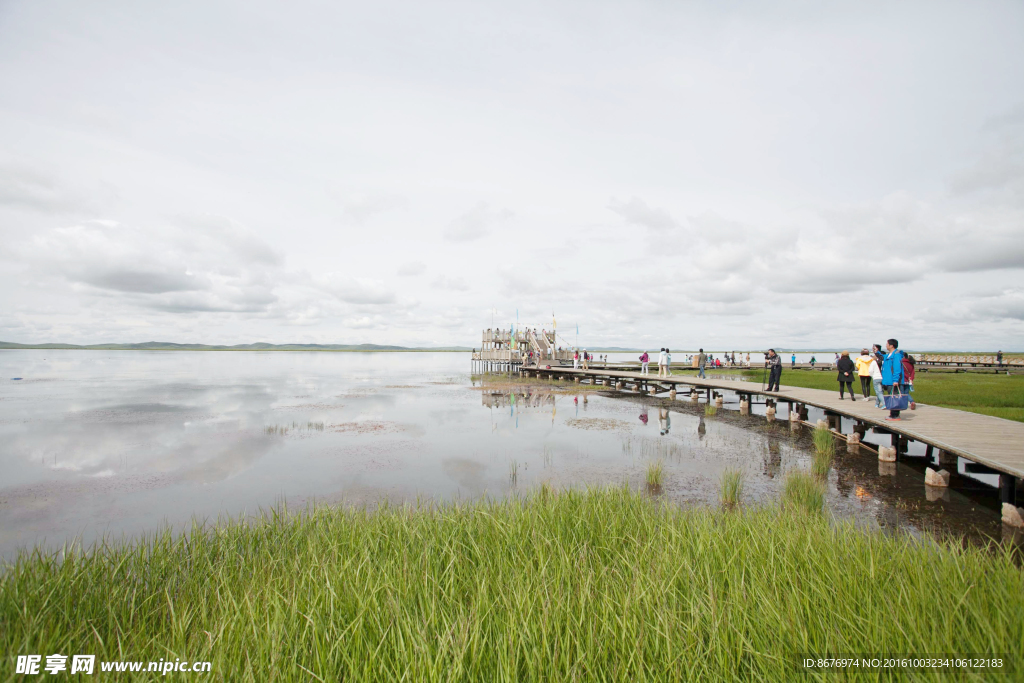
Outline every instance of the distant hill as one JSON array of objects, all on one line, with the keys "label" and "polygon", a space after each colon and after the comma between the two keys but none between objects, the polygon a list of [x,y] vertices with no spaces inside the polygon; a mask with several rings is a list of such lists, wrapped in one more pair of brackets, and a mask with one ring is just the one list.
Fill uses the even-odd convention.
[{"label": "distant hill", "polygon": [[176,350],[199,351],[248,351],[255,350],[278,351],[393,351],[397,352],[408,351],[470,351],[470,347],[410,347],[370,344],[347,345],[339,344],[280,344],[260,343],[228,345],[182,344],[176,343],[151,341],[141,343],[121,344],[115,343],[84,345],[56,343],[36,344],[22,344],[6,342],[0,342],[0,349],[51,349],[82,350]]}]

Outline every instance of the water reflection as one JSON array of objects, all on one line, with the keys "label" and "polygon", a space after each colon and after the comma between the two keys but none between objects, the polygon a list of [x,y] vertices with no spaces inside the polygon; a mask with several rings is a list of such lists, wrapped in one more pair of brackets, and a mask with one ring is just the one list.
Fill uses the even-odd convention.
[{"label": "water reflection", "polygon": [[[138,534],[167,522],[178,527],[191,519],[243,514],[287,500],[292,507],[314,500],[348,503],[504,495],[548,482],[557,487],[628,482],[641,488],[646,465],[653,457],[665,462],[665,482],[659,495],[682,504],[717,504],[719,478],[726,467],[746,473],[746,504],[776,501],[786,472],[811,464],[809,432],[784,420],[766,422],[763,403],[751,405],[751,416],[740,415],[727,391],[725,409],[705,417],[703,401],[678,400],[544,383],[470,381],[466,354],[359,354],[131,352],[63,352],[51,358],[30,350],[0,353],[0,375],[25,379],[0,381],[0,472],[0,553],[9,554],[15,547],[38,543],[56,546],[75,534],[88,542],[104,534]],[[828,504],[832,512],[890,529],[969,536],[972,540],[1016,538],[1001,527],[996,494],[988,488],[933,489],[923,486],[923,466],[911,460],[881,464],[871,454],[840,454],[829,476]],[[889,437],[867,433],[867,442]]]}]

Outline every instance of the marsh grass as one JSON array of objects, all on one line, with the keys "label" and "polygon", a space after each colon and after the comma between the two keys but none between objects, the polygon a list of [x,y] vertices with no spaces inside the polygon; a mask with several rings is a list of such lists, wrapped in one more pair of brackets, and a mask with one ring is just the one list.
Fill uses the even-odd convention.
[{"label": "marsh grass", "polygon": [[710,404],[705,404],[704,409],[704,415],[708,417],[715,416],[717,413],[717,408],[715,405],[708,403]]},{"label": "marsh grass", "polygon": [[509,477],[511,485],[516,486],[518,478],[519,463],[514,459],[509,462]]},{"label": "marsh grass", "polygon": [[648,463],[646,470],[646,482],[648,487],[652,489],[660,489],[663,484],[664,476],[664,462],[660,459]]},{"label": "marsh grass", "polygon": [[824,453],[833,454],[835,451],[835,438],[829,427],[822,425],[817,425],[812,432],[812,439],[816,453]]},{"label": "marsh grass", "polygon": [[731,513],[673,507],[621,488],[586,492],[568,490],[505,500],[419,508],[382,506],[375,511],[315,508],[298,515],[273,510],[251,520],[196,527],[186,534],[161,533],[133,544],[102,546],[87,554],[69,548],[64,554],[22,553],[0,578],[0,645],[6,653],[89,653],[101,660],[210,660],[217,681],[335,681],[804,680],[827,678],[801,671],[796,653],[957,652],[1001,653],[1006,659],[1005,680],[1019,680],[1024,660],[1024,576],[1010,549],[982,549],[859,530],[850,523],[775,507]]},{"label": "marsh grass", "polygon": [[819,479],[804,471],[792,471],[786,476],[782,499],[784,505],[788,508],[810,513],[819,513],[823,510],[825,498],[825,486]]},{"label": "marsh grass", "polygon": [[649,459],[680,459],[687,453],[680,443],[663,438],[651,438],[642,437],[638,438],[622,438],[622,453]]},{"label": "marsh grass", "polygon": [[737,469],[729,468],[722,472],[720,488],[720,497],[722,504],[730,508],[738,505],[742,497],[744,478],[743,472]]},{"label": "marsh grass", "polygon": [[814,476],[820,478],[826,477],[832,466],[835,453],[835,437],[828,427],[819,425],[815,427],[812,433],[814,448],[811,471]]},{"label": "marsh grass", "polygon": [[304,424],[294,421],[289,425],[269,425],[264,427],[264,434],[274,436],[284,436],[291,432],[298,432],[303,431],[310,432],[314,431],[323,432],[325,428],[325,423],[321,421],[317,422],[309,421]]}]

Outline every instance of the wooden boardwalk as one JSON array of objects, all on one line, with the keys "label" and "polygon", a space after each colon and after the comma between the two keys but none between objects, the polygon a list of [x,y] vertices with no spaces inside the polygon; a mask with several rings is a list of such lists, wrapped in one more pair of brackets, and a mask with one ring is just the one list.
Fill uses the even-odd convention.
[{"label": "wooden boardwalk", "polygon": [[682,385],[699,389],[729,391],[748,396],[758,395],[772,398],[779,403],[787,403],[792,411],[795,403],[814,406],[832,414],[842,416],[927,445],[958,456],[1016,480],[1024,478],[1024,423],[957,410],[919,404],[914,411],[902,411],[900,422],[887,422],[888,411],[874,407],[874,400],[839,400],[837,383],[836,391],[783,386],[779,392],[763,391],[760,384],[742,380],[724,379],[702,379],[689,375],[675,375],[659,378],[656,373],[647,375],[636,372],[605,369],[579,370],[557,367],[545,368],[527,367],[524,372],[555,376],[572,376],[594,380],[606,378],[635,385],[639,382],[643,390],[655,393]]}]

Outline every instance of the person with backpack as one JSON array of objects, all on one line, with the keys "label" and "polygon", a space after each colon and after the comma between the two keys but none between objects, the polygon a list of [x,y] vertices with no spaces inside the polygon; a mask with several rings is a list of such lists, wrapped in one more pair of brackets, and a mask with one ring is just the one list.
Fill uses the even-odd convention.
[{"label": "person with backpack", "polygon": [[[904,354],[898,348],[898,340],[889,338],[886,345],[887,351],[882,364],[882,384],[883,390],[887,396],[894,396],[900,394],[903,381],[903,369],[902,364]],[[900,421],[900,409],[890,409],[890,414],[886,421]]]},{"label": "person with backpack", "polygon": [[639,358],[641,365],[641,374],[649,374],[648,366],[649,368],[649,356],[647,351],[645,350]]},{"label": "person with backpack", "polygon": [[839,358],[835,363],[836,368],[838,373],[837,378],[839,383],[840,399],[844,400],[844,388],[849,391],[851,401],[856,401],[856,397],[853,385],[853,380],[855,367],[853,362],[849,357],[849,352],[844,350]]},{"label": "person with backpack", "polygon": [[913,383],[915,375],[915,368],[916,362],[913,356],[905,354],[902,362],[903,376],[903,382],[902,387],[904,391],[910,398],[909,406],[911,410],[916,410],[916,403],[913,399]]}]

